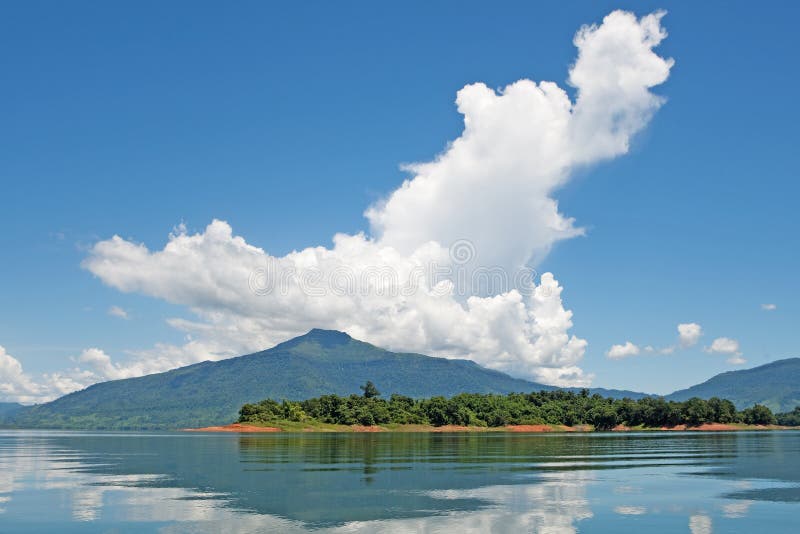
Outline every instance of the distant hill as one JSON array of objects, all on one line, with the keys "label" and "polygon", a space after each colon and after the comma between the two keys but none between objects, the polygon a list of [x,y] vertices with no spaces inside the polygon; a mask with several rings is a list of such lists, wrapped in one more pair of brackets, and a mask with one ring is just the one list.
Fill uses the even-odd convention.
[{"label": "distant hill", "polygon": [[706,399],[714,396],[731,400],[739,410],[757,404],[764,404],[775,412],[788,412],[800,404],[800,358],[792,358],[777,361],[754,368],[727,372],[715,376],[705,382],[668,395],[665,399],[682,401],[695,396]]},{"label": "distant hill", "polygon": [[[608,397],[618,399],[628,398],[633,400],[637,400],[645,397],[656,396],[656,395],[646,393],[615,389],[599,388],[589,388],[590,394],[594,395],[596,394],[604,397]],[[569,388],[560,388],[570,391],[578,393],[584,388],[577,388],[571,387]]]},{"label": "distant hill", "polygon": [[17,403],[9,402],[0,402],[0,417],[13,413],[24,407],[22,405]]},{"label": "distant hill", "polygon": [[[398,393],[414,397],[451,396],[462,392],[493,393],[526,392],[556,388],[516,378],[480,366],[472,361],[438,358],[409,353],[394,353],[354,339],[342,332],[315,329],[304,335],[258,353],[214,362],[204,362],[163,373],[128,379],[99,383],[46,404],[25,408],[6,418],[5,424],[23,427],[96,429],[162,429],[205,426],[228,423],[235,420],[242,404],[266,398],[300,400],[327,394],[347,395],[360,392],[359,387],[370,379],[385,396]],[[621,396],[642,397],[638,393],[620,392]]]}]

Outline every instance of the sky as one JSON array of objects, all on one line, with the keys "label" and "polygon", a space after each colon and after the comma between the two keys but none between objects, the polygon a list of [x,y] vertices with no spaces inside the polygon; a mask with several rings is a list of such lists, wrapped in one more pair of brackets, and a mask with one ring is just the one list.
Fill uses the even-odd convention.
[{"label": "sky", "polygon": [[[339,329],[386,348],[461,358],[540,382],[668,393],[725,372],[798,355],[798,192],[794,159],[800,104],[792,96],[800,69],[793,27],[800,8],[788,3],[706,2],[575,2],[565,6],[520,2],[449,2],[378,5],[369,2],[281,4],[242,2],[233,7],[208,2],[64,3],[35,1],[5,5],[0,20],[0,224],[0,400],[39,402],[107,378],[122,378],[260,350],[315,327]],[[505,282],[472,283],[488,272],[503,274]],[[401,287],[382,287],[388,272]]]}]

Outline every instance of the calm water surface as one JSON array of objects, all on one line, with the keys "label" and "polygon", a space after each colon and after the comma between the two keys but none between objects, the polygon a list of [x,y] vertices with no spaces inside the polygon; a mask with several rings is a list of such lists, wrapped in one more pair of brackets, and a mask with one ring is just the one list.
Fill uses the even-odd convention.
[{"label": "calm water surface", "polygon": [[267,434],[262,435],[0,431],[0,532],[328,532],[610,532],[690,532],[696,534],[719,532],[800,532],[800,432],[585,434]]}]

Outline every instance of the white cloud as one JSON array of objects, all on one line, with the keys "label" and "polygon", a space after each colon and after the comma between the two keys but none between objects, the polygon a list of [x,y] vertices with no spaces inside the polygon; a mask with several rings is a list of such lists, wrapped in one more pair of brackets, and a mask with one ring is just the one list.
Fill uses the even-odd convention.
[{"label": "white cloud", "polygon": [[21,363],[15,358],[6,352],[5,348],[0,345],[0,392],[1,400],[12,402],[32,402],[38,400],[44,393],[44,388],[38,384],[27,374],[23,370]]},{"label": "white cloud", "polygon": [[496,92],[481,82],[465,86],[458,92],[456,103],[464,119],[464,132],[433,161],[406,166],[415,175],[380,203],[365,212],[379,241],[409,255],[424,242],[433,241],[444,244],[468,237],[476,246],[479,265],[497,265],[512,269],[529,261],[540,263],[555,242],[585,233],[572,219],[560,213],[553,192],[565,184],[577,168],[627,153],[631,137],[643,128],[664,100],[648,90],[666,81],[673,61],[659,57],[652,50],[667,34],[660,26],[661,12],[637,20],[633,14],[616,10],[605,18],[600,26],[584,26],[573,39],[579,55],[569,74],[569,83],[578,90],[575,103],[556,83],[519,80]]},{"label": "white cloud", "polygon": [[[218,359],[266,347],[315,327],[342,329],[357,338],[390,348],[431,353],[445,357],[470,358],[486,366],[554,384],[586,384],[588,379],[577,365],[585,352],[586,342],[567,333],[572,326],[572,314],[562,306],[561,287],[551,274],[545,273],[529,295],[515,289],[489,297],[468,296],[462,304],[455,281],[414,277],[435,261],[440,266],[453,266],[446,250],[436,244],[426,244],[409,257],[361,236],[336,235],[332,249],[320,247],[294,252],[283,257],[273,257],[235,236],[227,223],[215,220],[202,234],[173,234],[163,250],[154,252],[118,237],[96,244],[84,266],[112,286],[124,291],[136,291],[189,307],[201,320],[172,319],[171,325],[189,334],[193,340],[184,347],[161,346],[147,354],[186,364],[203,359]],[[344,273],[359,282],[376,270],[391,274],[395,281],[383,292],[378,288],[355,287],[345,291],[335,291],[335,276]],[[259,291],[269,285],[253,287],[252,275],[262,269],[277,274],[270,291]],[[309,283],[310,274],[319,275],[320,284]],[[398,284],[403,291],[391,290]]]},{"label": "white cloud", "polygon": [[[639,355],[641,350],[638,346],[627,340],[624,344],[614,344],[606,353],[607,357],[611,359],[619,359]],[[652,347],[645,347],[646,352],[651,352]]]},{"label": "white cloud", "polygon": [[682,348],[688,348],[696,345],[703,334],[701,326],[696,323],[682,323],[677,326],[677,328],[679,335],[679,343]]},{"label": "white cloud", "polygon": [[161,372],[194,362],[191,358],[181,358],[179,354],[170,353],[166,351],[158,355],[148,353],[134,354],[134,358],[124,364],[114,363],[105,352],[97,348],[88,348],[72,360],[79,365],[56,373],[47,373],[34,377],[24,371],[20,362],[9,354],[0,345],[0,401],[6,401],[26,403],[37,403],[46,402],[58,397],[87,387],[92,384],[103,381],[135,377]]},{"label": "white cloud", "polygon": [[66,394],[83,389],[97,382],[102,381],[102,377],[88,370],[74,368],[69,370],[57,372],[49,374],[44,374],[39,382],[45,392],[37,402],[45,402]]},{"label": "white cloud", "polygon": [[765,311],[774,311],[777,309],[777,305],[772,303],[766,303],[761,305],[761,309]]},{"label": "white cloud", "polygon": [[120,318],[126,320],[130,318],[128,312],[122,308],[118,306],[114,305],[109,308],[108,313],[111,316]]},{"label": "white cloud", "polygon": [[678,335],[678,343],[661,348],[657,348],[652,345],[646,345],[642,348],[629,341],[622,345],[614,344],[606,353],[609,358],[614,359],[619,359],[632,356],[637,356],[643,352],[647,354],[659,354],[666,355],[673,354],[678,348],[685,349],[696,345],[703,333],[700,325],[696,323],[682,323],[677,325]]},{"label": "white cloud", "polygon": [[90,348],[83,351],[78,357],[77,362],[87,365],[98,380],[115,380],[136,377],[164,371],[174,367],[175,359],[163,360],[149,357],[141,358],[135,358],[126,364],[113,363],[111,357],[102,350],[97,348]]},{"label": "white cloud", "polygon": [[734,339],[726,337],[718,337],[713,340],[711,345],[705,349],[708,353],[729,354],[738,354],[740,351],[740,346],[738,341]]},{"label": "white cloud", "polygon": [[[334,328],[384,347],[473,360],[494,369],[555,385],[587,385],[591,379],[579,367],[588,343],[572,334],[572,313],[563,306],[560,286],[551,273],[544,273],[536,287],[514,278],[512,284],[488,284],[485,290],[461,287],[456,271],[474,275],[480,266],[501,268],[511,274],[542,260],[555,242],[584,234],[571,218],[560,213],[554,195],[578,169],[627,153],[631,139],[664,101],[649,89],[666,81],[673,62],[652,52],[666,35],[660,24],[661,12],[638,19],[632,14],[615,10],[598,26],[584,26],[573,39],[579,54],[569,73],[569,83],[577,89],[575,102],[556,83],[519,80],[496,92],[480,82],[463,87],[455,101],[464,118],[464,132],[432,161],[407,166],[412,176],[387,198],[366,211],[373,236],[335,234],[332,247],[313,247],[276,257],[234,235],[228,223],[216,219],[203,231],[191,235],[183,225],[175,230],[162,250],[150,250],[144,245],[115,236],[95,244],[82,265],[108,285],[124,292],[141,293],[186,307],[196,319],[171,319],[170,324],[188,335],[184,346],[162,345],[135,353],[133,363],[116,364],[97,348],[83,353],[77,363],[90,368],[57,375],[64,388],[95,375],[110,378],[259,350],[315,327]],[[451,270],[449,277],[419,276],[431,264]],[[261,285],[267,271],[284,277],[271,292]],[[468,244],[466,258],[448,253],[451,243]],[[348,287],[351,279],[374,282],[340,291],[340,283]],[[393,281],[380,280],[380,273],[392,273]],[[391,291],[396,286],[415,288],[408,292]]]},{"label": "white cloud", "polygon": [[[703,334],[702,327],[696,323],[682,323],[677,326],[678,334],[678,344],[660,348],[656,348],[651,345],[647,345],[642,348],[629,341],[621,345],[615,344],[605,353],[609,359],[620,359],[628,357],[637,356],[642,353],[652,354],[656,353],[666,355],[674,353],[677,349],[687,349],[696,345]],[[737,340],[725,337],[720,337],[713,340],[712,345],[703,349],[707,353],[731,355],[726,362],[732,365],[740,365],[747,362],[742,357]]]},{"label": "white cloud", "polygon": [[738,340],[727,337],[719,337],[711,342],[711,346],[704,348],[705,351],[711,354],[726,354],[731,356],[726,361],[729,365],[742,365],[748,362],[742,356]]},{"label": "white cloud", "polygon": [[40,377],[36,378],[25,372],[20,362],[9,354],[0,345],[0,400],[14,402],[27,403],[34,403],[45,402],[70,392],[82,389],[92,383],[99,381],[101,378],[89,372],[79,369],[49,374],[44,374]]},{"label": "white cloud", "polygon": [[746,363],[746,360],[742,357],[742,353],[740,350],[740,345],[738,340],[726,337],[720,337],[713,340],[711,345],[703,350],[712,354],[721,354],[731,356],[727,359],[727,363],[734,365],[740,365]]}]

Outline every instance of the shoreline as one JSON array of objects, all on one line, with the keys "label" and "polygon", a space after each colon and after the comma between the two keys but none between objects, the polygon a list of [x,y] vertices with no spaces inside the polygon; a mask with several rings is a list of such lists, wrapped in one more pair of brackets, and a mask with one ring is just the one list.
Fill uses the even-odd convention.
[{"label": "shoreline", "polygon": [[788,430],[792,428],[775,425],[758,425],[707,423],[694,427],[679,425],[672,427],[627,427],[621,424],[607,431],[597,431],[590,425],[577,425],[573,426],[540,424],[534,425],[510,425],[498,427],[461,426],[451,425],[437,426],[415,424],[395,425],[376,425],[370,426],[358,425],[310,424],[280,421],[273,423],[278,426],[265,426],[248,423],[234,423],[226,425],[180,429],[185,432],[230,433],[324,433],[329,432],[366,433],[426,433],[473,432],[540,433],[582,433],[605,432],[650,432],[673,431],[682,432],[686,431],[711,432],[757,431]]},{"label": "shoreline", "polygon": [[234,423],[229,425],[219,426],[214,426],[198,428],[187,428],[181,429],[181,431],[188,432],[230,432],[253,433],[267,433],[282,432],[282,429],[275,427],[268,427],[248,424]]}]

